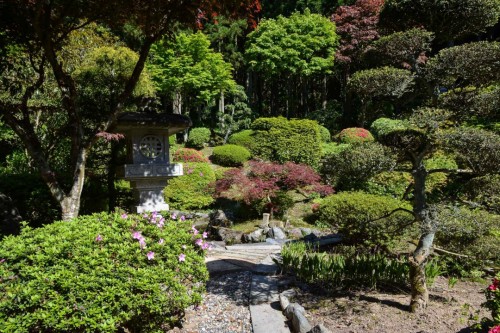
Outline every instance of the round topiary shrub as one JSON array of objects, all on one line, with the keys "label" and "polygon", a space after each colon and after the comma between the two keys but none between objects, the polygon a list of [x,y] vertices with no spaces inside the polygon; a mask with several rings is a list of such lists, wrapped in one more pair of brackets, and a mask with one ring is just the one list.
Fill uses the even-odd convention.
[{"label": "round topiary shrub", "polygon": [[329,130],[326,127],[319,125],[320,134],[321,140],[323,143],[327,143],[331,141],[331,134]]},{"label": "round topiary shrub", "polygon": [[212,154],[212,161],[216,164],[224,166],[231,167],[242,166],[244,162],[248,161],[250,159],[251,155],[250,151],[244,147],[236,145],[228,144],[221,146],[215,147]]},{"label": "round topiary shrub", "polygon": [[191,148],[198,149],[203,149],[204,146],[209,142],[211,133],[209,129],[207,128],[199,127],[201,128],[194,128],[190,130],[188,139],[186,143],[186,146]]},{"label": "round topiary shrub", "polygon": [[238,132],[231,135],[228,139],[228,143],[231,144],[242,146],[250,150],[251,151],[255,143],[254,132],[253,130],[245,130]]},{"label": "round topiary shrub", "polygon": [[184,176],[174,178],[168,181],[168,184],[164,190],[164,195],[166,200],[172,209],[187,210],[200,209],[208,206],[214,202],[214,198],[212,196],[213,190],[208,186],[216,181],[215,173],[211,166],[207,163],[185,163],[183,166]]},{"label": "round topiary shrub", "polygon": [[373,142],[374,138],[372,134],[367,130],[362,128],[346,128],[340,132],[339,136],[340,142],[350,144],[354,143]]},{"label": "round topiary shrub", "polygon": [[166,220],[157,215],[133,216],[103,213],[90,216],[82,216],[70,222],[58,222],[35,229],[25,227],[19,236],[8,236],[0,242],[0,289],[2,293],[0,300],[0,325],[2,332],[159,332],[177,322],[181,318],[186,307],[199,303],[208,277],[202,249],[207,247],[199,235],[194,235],[188,222]]},{"label": "round topiary shrub", "polygon": [[388,214],[399,208],[404,208],[411,211],[411,206],[403,202],[388,196],[375,195],[362,192],[342,192],[325,198],[321,203],[317,213],[319,223],[325,225],[331,225],[338,233],[342,234],[346,243],[367,245],[369,247],[379,246],[386,247],[392,244],[397,238],[403,234],[402,230],[404,226],[410,224],[413,220],[413,216],[410,212],[398,211],[390,215]]},{"label": "round topiary shrub", "polygon": [[176,162],[193,162],[197,163],[208,162],[208,159],[200,152],[194,149],[188,148],[181,148],[177,150],[176,150],[173,155],[173,161]]}]

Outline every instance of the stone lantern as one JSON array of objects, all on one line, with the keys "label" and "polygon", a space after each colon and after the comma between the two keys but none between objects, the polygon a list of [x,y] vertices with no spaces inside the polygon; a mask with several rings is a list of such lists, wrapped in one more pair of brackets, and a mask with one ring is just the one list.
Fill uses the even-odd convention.
[{"label": "stone lantern", "polygon": [[127,156],[127,163],[119,172],[123,178],[131,182],[135,197],[139,204],[136,208],[137,213],[168,210],[169,206],[165,203],[163,192],[167,180],[173,177],[184,175],[182,164],[171,164],[169,156],[169,136],[173,135],[190,127],[192,123],[188,117],[175,114],[147,114],[130,112],[119,114],[116,131],[124,134],[126,140]]}]

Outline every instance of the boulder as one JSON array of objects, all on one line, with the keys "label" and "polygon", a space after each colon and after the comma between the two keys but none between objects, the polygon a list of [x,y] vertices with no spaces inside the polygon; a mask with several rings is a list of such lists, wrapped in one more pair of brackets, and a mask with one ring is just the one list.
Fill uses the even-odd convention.
[{"label": "boulder", "polygon": [[280,240],[287,239],[286,235],[282,229],[278,227],[274,227],[270,229],[267,234],[268,237]]},{"label": "boulder", "polygon": [[299,228],[296,228],[288,230],[288,235],[289,237],[294,239],[298,239],[302,238],[303,235],[301,230]]},{"label": "boulder", "polygon": [[287,318],[287,319],[291,319],[294,313],[300,313],[304,315],[305,314],[305,310],[300,304],[296,303],[289,303],[289,305],[285,308],[284,313]]},{"label": "boulder", "polygon": [[282,294],[279,295],[279,299],[280,305],[282,310],[285,310],[288,306],[290,303],[289,298]]},{"label": "boulder", "polygon": [[258,229],[248,234],[244,235],[245,242],[252,243],[256,243],[261,242],[265,239],[264,230],[262,229]]},{"label": "boulder", "polygon": [[233,223],[226,215],[224,211],[220,210],[211,213],[209,217],[210,220],[209,225],[211,227],[221,227],[228,228],[232,227]]},{"label": "boulder", "polygon": [[292,327],[294,332],[297,333],[308,333],[312,328],[306,317],[302,313],[298,312],[294,312],[292,319]]},{"label": "boulder", "polygon": [[243,236],[243,232],[239,231],[236,231],[228,228],[220,227],[216,227],[216,228],[211,229],[215,231],[214,234],[216,238],[225,242],[228,244],[238,244],[242,242]]}]

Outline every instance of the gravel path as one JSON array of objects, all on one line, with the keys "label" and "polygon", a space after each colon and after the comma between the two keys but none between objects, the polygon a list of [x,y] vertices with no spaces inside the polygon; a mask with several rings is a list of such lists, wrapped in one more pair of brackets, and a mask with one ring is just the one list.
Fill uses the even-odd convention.
[{"label": "gravel path", "polygon": [[203,304],[196,308],[192,307],[186,310],[186,316],[181,329],[177,328],[169,332],[194,333],[202,332],[205,333],[252,333],[251,319],[249,308],[249,299],[252,273],[248,272],[238,272],[224,275],[211,278],[207,285],[207,293],[205,294]]}]

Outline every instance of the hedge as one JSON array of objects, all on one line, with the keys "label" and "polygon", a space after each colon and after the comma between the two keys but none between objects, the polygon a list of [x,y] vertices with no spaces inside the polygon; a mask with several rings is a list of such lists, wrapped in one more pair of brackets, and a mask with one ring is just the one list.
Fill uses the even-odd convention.
[{"label": "hedge", "polygon": [[221,146],[215,147],[212,154],[212,161],[216,164],[223,166],[232,167],[242,166],[244,162],[248,161],[250,159],[251,155],[250,151],[244,147],[236,145],[228,144]]},{"label": "hedge", "polygon": [[147,332],[157,332],[178,322],[182,317],[185,308],[201,302],[205,284],[208,278],[203,252],[193,241],[201,236],[191,234],[191,227],[187,222],[163,220],[158,216],[131,216],[102,213],[89,216],[82,216],[70,222],[58,222],[36,229],[25,227],[19,236],[9,236],[0,242],[0,289],[2,293],[0,300],[0,327],[2,332],[116,332],[120,331]]},{"label": "hedge", "polygon": [[200,152],[195,149],[187,148],[181,148],[177,150],[176,150],[174,154],[173,155],[173,162],[208,162],[208,159]]},{"label": "hedge", "polygon": [[211,133],[209,129],[207,128],[202,127],[198,128],[194,128],[189,131],[189,135],[186,144],[187,147],[197,149],[201,149],[209,142]]}]

